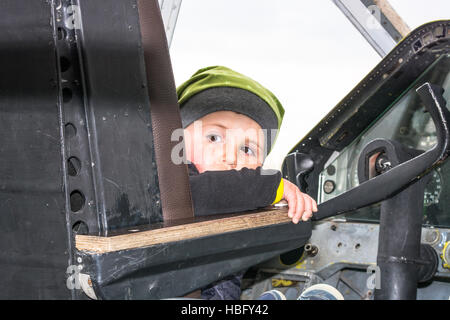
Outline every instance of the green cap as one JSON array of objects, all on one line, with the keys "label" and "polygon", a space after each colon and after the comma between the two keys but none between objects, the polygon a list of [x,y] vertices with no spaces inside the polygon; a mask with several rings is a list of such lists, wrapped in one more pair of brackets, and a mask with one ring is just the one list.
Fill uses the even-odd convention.
[{"label": "green cap", "polygon": [[199,70],[189,79],[177,88],[178,101],[181,108],[183,108],[183,104],[196,94],[211,88],[222,87],[231,87],[246,90],[256,95],[268,104],[275,115],[278,122],[278,129],[280,129],[282,120],[285,112],[283,107],[274,94],[257,82],[250,78],[223,66],[211,66]]}]

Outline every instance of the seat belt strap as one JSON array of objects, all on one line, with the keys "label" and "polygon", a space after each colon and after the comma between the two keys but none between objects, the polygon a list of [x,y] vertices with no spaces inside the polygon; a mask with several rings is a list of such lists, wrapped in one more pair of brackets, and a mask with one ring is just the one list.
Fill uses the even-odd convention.
[{"label": "seat belt strap", "polygon": [[187,165],[185,163],[175,164],[171,158],[172,149],[180,142],[171,140],[171,136],[174,130],[182,127],[175,84],[163,22],[157,0],[137,0],[141,33],[150,103],[155,153],[161,198],[161,202],[164,221],[189,218],[194,216],[191,197]]}]

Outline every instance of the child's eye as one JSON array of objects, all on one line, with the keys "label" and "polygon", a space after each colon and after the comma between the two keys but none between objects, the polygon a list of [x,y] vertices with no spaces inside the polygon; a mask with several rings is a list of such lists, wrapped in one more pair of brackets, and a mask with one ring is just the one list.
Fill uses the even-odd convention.
[{"label": "child's eye", "polygon": [[241,150],[246,154],[250,156],[256,156],[256,155],[255,151],[251,148],[247,146],[243,146],[242,148],[241,146]]},{"label": "child's eye", "polygon": [[222,142],[222,137],[220,135],[214,134],[209,134],[208,136],[207,134],[207,139],[211,142],[215,143]]}]

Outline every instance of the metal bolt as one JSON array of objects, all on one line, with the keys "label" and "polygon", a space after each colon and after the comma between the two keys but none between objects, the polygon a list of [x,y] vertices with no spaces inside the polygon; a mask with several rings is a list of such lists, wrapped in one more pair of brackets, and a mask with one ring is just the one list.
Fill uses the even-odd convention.
[{"label": "metal bolt", "polygon": [[328,194],[332,193],[335,189],[335,185],[334,181],[330,180],[328,180],[324,182],[323,189],[326,194]]},{"label": "metal bolt", "polygon": [[431,245],[437,243],[440,239],[440,234],[438,230],[426,230],[424,238],[425,242]]},{"label": "metal bolt", "polygon": [[332,165],[330,165],[327,169],[327,174],[330,175],[334,175],[336,172],[336,168]]},{"label": "metal bolt", "polygon": [[307,254],[311,257],[314,257],[318,252],[319,251],[317,246],[313,245],[309,243],[305,245],[304,249]]}]

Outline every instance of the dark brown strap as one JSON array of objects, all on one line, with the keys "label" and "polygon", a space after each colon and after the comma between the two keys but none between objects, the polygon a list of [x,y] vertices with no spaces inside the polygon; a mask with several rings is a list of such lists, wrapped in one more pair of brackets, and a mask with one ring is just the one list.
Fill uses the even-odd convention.
[{"label": "dark brown strap", "polygon": [[163,216],[165,221],[193,217],[193,212],[188,173],[186,164],[175,165],[171,159],[172,148],[180,142],[171,142],[172,131],[182,127],[176,91],[165,31],[159,7],[157,0],[137,0],[141,32],[150,102],[154,141]]}]

